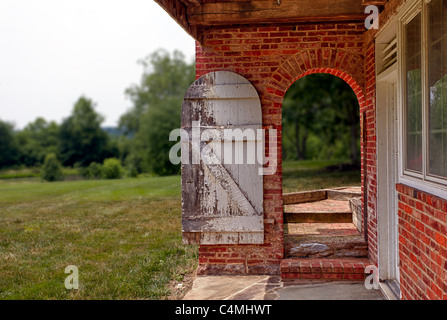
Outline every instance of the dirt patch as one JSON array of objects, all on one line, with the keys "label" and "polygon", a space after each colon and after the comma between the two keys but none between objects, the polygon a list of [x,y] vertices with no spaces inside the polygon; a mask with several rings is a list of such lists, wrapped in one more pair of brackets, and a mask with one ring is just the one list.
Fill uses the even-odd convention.
[{"label": "dirt patch", "polygon": [[191,290],[194,280],[196,277],[196,272],[195,270],[192,272],[184,275],[183,279],[181,281],[173,280],[169,283],[169,287],[170,293],[168,297],[167,296],[167,300],[182,300],[183,298],[189,290]]}]

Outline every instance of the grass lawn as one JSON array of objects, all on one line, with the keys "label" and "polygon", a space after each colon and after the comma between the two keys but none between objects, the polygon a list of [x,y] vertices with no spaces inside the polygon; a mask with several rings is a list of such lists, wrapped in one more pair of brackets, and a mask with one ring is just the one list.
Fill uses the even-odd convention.
[{"label": "grass lawn", "polygon": [[[159,299],[176,298],[185,291],[175,290],[175,282],[185,282],[197,266],[197,246],[181,245],[181,185],[179,176],[112,180],[84,180],[48,183],[42,182],[37,178],[0,180],[0,299]],[[323,167],[340,163],[331,161],[295,161],[283,163],[283,180],[284,192],[289,192],[343,186],[360,185],[360,172],[356,170],[341,172],[322,172]],[[80,290],[67,290],[64,285],[65,278],[69,275],[64,272],[68,265],[78,266]]]},{"label": "grass lawn", "polygon": [[286,193],[311,190],[348,186],[360,186],[361,182],[360,177],[360,170],[332,171],[329,172],[322,169],[328,166],[337,165],[341,163],[339,160],[331,161],[315,161],[307,160],[305,161],[287,161],[283,163],[283,192]]},{"label": "grass lawn", "polygon": [[[38,181],[0,180],[0,299],[164,299],[170,297],[172,284],[176,281],[183,282],[183,276],[189,274],[195,269],[197,261],[197,246],[181,245],[181,188],[179,175],[174,177],[62,182],[47,183]],[[76,265],[79,271],[79,290],[67,290],[63,284],[67,275],[64,271],[68,265]]]}]

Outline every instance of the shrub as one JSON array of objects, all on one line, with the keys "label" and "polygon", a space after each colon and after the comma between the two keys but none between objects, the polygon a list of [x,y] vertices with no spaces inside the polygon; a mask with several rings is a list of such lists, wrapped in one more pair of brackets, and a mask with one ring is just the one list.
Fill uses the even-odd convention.
[{"label": "shrub", "polygon": [[44,180],[52,182],[53,181],[63,180],[63,176],[62,169],[61,165],[57,158],[55,154],[51,153],[51,154],[46,155],[43,166],[42,171],[42,177]]},{"label": "shrub", "polygon": [[78,161],[73,167],[77,172],[77,174],[84,178],[88,179],[89,177],[89,173],[88,168],[81,166],[81,165]]},{"label": "shrub", "polygon": [[126,176],[129,177],[137,177],[140,171],[140,164],[141,160],[138,156],[131,154],[127,156],[124,162],[126,171]]},{"label": "shrub", "polygon": [[102,168],[102,177],[106,179],[117,179],[122,177],[123,170],[121,164],[119,160],[115,158],[108,158],[110,159],[105,159]]},{"label": "shrub", "polygon": [[102,175],[102,169],[103,169],[101,164],[94,162],[92,162],[87,169],[87,177],[90,179],[101,179]]}]

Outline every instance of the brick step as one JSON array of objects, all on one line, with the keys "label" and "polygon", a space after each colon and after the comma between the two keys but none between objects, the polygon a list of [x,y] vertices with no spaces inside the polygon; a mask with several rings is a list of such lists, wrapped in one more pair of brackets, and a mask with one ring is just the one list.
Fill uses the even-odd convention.
[{"label": "brick step", "polygon": [[348,201],[344,200],[325,199],[318,201],[284,205],[284,218],[286,223],[325,223],[336,222],[343,223],[352,222],[352,211]]},{"label": "brick step", "polygon": [[368,258],[357,258],[335,259],[300,259],[297,258],[293,259],[283,259],[280,265],[281,271],[281,278],[283,281],[303,279],[337,280],[356,280],[361,281],[366,278],[365,269],[368,266],[372,264]]}]

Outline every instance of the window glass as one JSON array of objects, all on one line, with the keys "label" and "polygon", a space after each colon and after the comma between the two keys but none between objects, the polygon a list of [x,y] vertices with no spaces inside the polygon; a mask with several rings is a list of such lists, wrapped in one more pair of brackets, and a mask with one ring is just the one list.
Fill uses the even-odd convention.
[{"label": "window glass", "polygon": [[406,76],[406,168],[410,170],[422,172],[422,101],[421,78],[421,12],[406,25],[405,32],[405,40],[406,38],[405,48],[406,68],[405,72]]},{"label": "window glass", "polygon": [[428,74],[429,96],[429,151],[428,170],[429,174],[447,177],[447,0],[432,0],[428,5]]}]

